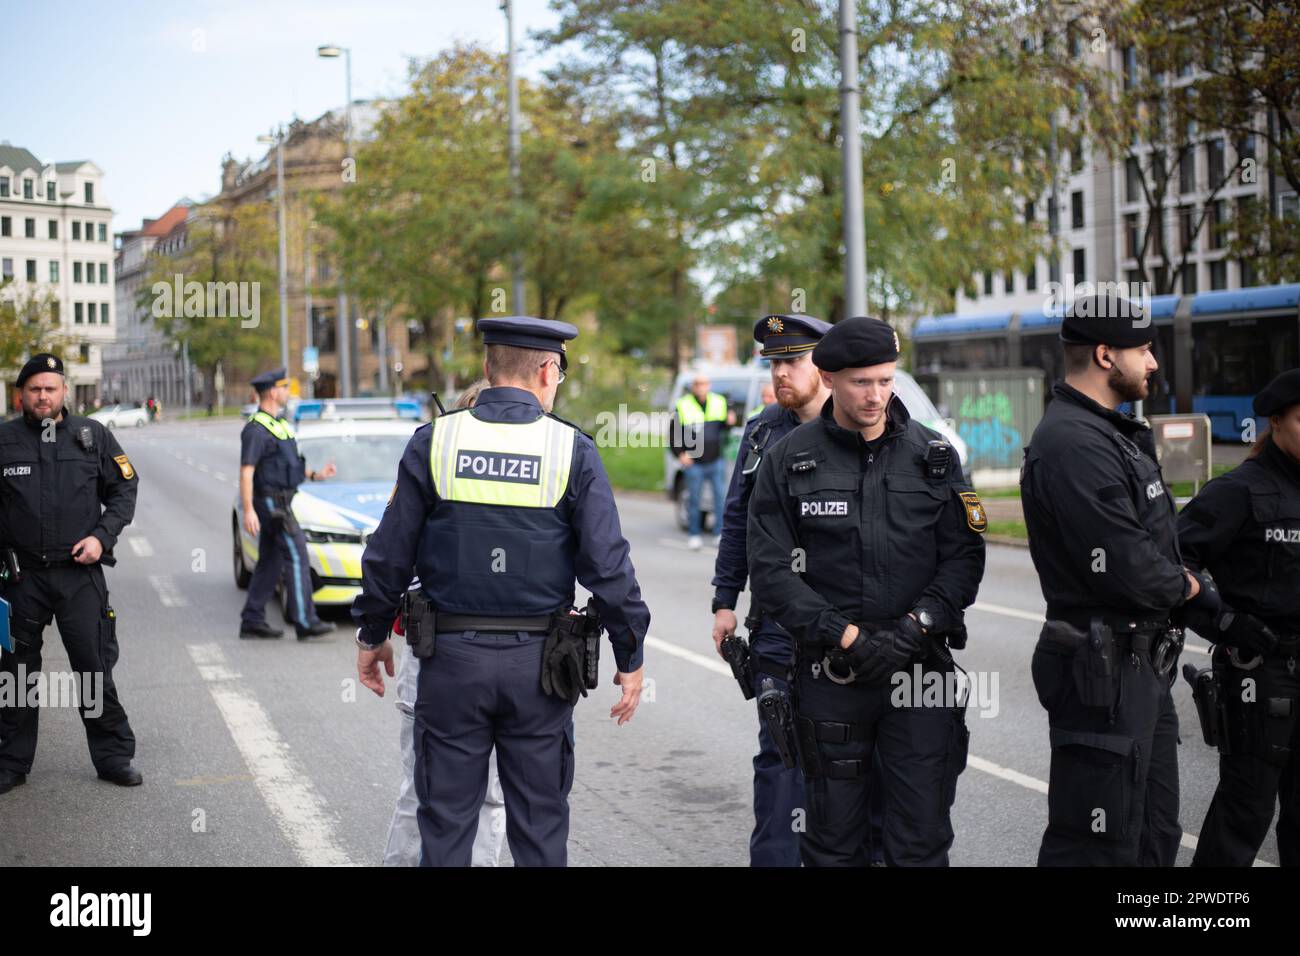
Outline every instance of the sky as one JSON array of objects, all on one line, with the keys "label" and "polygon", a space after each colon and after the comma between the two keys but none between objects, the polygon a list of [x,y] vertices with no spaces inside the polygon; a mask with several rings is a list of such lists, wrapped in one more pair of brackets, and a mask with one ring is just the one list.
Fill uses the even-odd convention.
[{"label": "sky", "polygon": [[[155,0],[120,0],[114,3],[79,0],[0,0],[0,140],[29,150],[45,163],[89,159],[104,171],[103,195],[114,210],[114,232],[138,228],[143,218],[158,218],[180,197],[200,199],[219,191],[221,159],[228,151],[240,160],[262,155],[267,150],[256,138],[297,117],[310,120],[342,105],[346,94],[344,60],[318,58],[315,48],[328,43],[351,48],[353,99],[399,96],[405,89],[409,59],[428,58],[461,39],[505,51],[506,24],[498,0]],[[558,20],[545,0],[514,0],[521,75],[536,75],[548,62],[527,38],[528,31],[553,27]]]}]

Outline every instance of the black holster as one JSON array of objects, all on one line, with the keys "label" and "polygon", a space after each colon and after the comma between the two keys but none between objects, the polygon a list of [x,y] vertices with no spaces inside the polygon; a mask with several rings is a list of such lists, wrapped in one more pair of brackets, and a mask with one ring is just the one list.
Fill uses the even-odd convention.
[{"label": "black holster", "polygon": [[419,589],[405,591],[399,603],[399,618],[407,643],[411,647],[413,656],[426,660],[434,656],[436,645],[437,614],[435,608]]},{"label": "black holster", "polygon": [[599,681],[599,657],[601,624],[593,601],[589,600],[581,612],[572,607],[563,608],[553,614],[543,650],[542,685],[545,692],[575,705],[580,696],[587,697],[587,690],[597,688]]},{"label": "black holster", "polygon": [[796,745],[794,733],[792,708],[789,695],[778,689],[773,678],[765,677],[762,682],[761,692],[758,696],[758,709],[760,717],[772,738],[780,755],[785,768],[790,769],[796,766]]},{"label": "black holster", "polygon": [[1183,668],[1184,679],[1192,686],[1194,702],[1205,743],[1210,746],[1218,748],[1221,754],[1228,755],[1232,752],[1231,735],[1228,731],[1228,719],[1221,670],[1217,665],[1197,669],[1193,663],[1186,663]]},{"label": "black holster", "polygon": [[720,647],[721,653],[730,666],[734,677],[739,685],[745,700],[754,699],[754,679],[749,645],[745,638],[736,633],[722,640]]},{"label": "black holster", "polygon": [[298,534],[300,529],[293,512],[292,505],[295,489],[282,489],[272,492],[271,497],[273,506],[270,512],[272,520],[276,522],[288,533],[292,535]]}]

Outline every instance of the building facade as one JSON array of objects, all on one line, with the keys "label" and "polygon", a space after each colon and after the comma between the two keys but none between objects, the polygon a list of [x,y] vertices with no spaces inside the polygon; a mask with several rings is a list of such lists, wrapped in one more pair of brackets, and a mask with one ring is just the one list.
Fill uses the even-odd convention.
[{"label": "building facade", "polygon": [[[101,399],[102,349],[115,339],[115,269],[112,236],[112,210],[105,195],[103,171],[90,161],[42,163],[28,149],[0,142],[0,276],[12,282],[3,293],[10,296],[51,295],[57,306],[56,334],[63,344],[70,406],[88,409]],[[7,370],[6,378],[11,381],[17,370]]]}]

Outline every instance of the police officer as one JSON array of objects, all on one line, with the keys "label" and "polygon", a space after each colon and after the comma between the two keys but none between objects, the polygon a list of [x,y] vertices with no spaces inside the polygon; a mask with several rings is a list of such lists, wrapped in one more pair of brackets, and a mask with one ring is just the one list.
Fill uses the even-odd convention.
[{"label": "police officer", "polygon": [[1170,688],[1183,633],[1171,624],[1171,613],[1190,599],[1209,604],[1215,596],[1183,567],[1176,537],[1174,504],[1161,475],[1149,426],[1117,408],[1146,398],[1149,376],[1159,367],[1150,348],[1156,334],[1148,313],[1137,303],[1111,296],[1088,296],[1073,302],[1061,326],[1065,373],[1026,450],[1020,481],[1031,555],[1047,605],[1047,620],[1032,657],[1032,675],[1039,700],[1049,714],[1051,753],[1047,827],[1040,846],[1039,865],[1173,865],[1179,843],[1177,758],[1178,725]]},{"label": "police officer", "polygon": [[721,509],[718,504],[724,497],[726,460],[723,451],[726,429],[735,423],[735,416],[729,409],[725,396],[711,391],[709,377],[701,372],[694,377],[691,389],[677,401],[670,427],[671,450],[676,455],[683,470],[688,499],[688,547],[697,551],[701,546],[702,519],[701,494],[703,483],[708,480],[713,491],[714,535],[720,535]]},{"label": "police officer", "polygon": [[[807,315],[768,315],[757,322],[752,336],[762,347],[760,355],[770,361],[773,403],[759,408],[746,423],[723,511],[722,530],[715,566],[712,635],[721,656],[723,641],[733,636],[737,627],[735,607],[747,580],[746,553],[747,512],[759,463],[766,451],[801,423],[816,418],[830,393],[811,360],[811,352],[831,324]],[[766,723],[759,720],[759,753],[753,758],[755,826],[750,838],[750,866],[800,866],[799,836],[795,823],[805,805],[802,776],[797,767],[787,769]],[[770,678],[778,691],[788,694],[789,671],[794,657],[794,641],[787,632],[769,618],[760,616],[749,628],[749,646],[754,695],[758,695],[764,678]]]},{"label": "police officer", "polygon": [[591,438],[549,412],[567,366],[565,342],[578,334],[570,324],[524,317],[479,320],[486,348],[485,373],[491,383],[472,409],[453,411],[416,431],[403,456],[392,497],[363,557],[363,591],[354,601],[360,681],[378,694],[385,692],[380,665],[393,676],[392,649],[386,638],[399,601],[414,573],[436,623],[421,660],[415,711],[416,782],[423,866],[468,866],[487,784],[489,755],[494,745],[507,811],[507,839],[516,865],[564,865],[567,859],[568,801],[574,766],[573,707],[582,689],[582,652],[564,636],[576,579],[591,592],[613,648],[622,699],[610,711],[620,725],[631,719],[640,699],[644,639],[649,623],[605,472]]},{"label": "police officer", "polygon": [[79,691],[78,705],[98,777],[121,786],[139,786],[143,777],[132,765],[136,742],[111,676],[118,654],[114,617],[101,565],[114,565],[113,548],[122,530],[133,518],[138,486],[137,473],[110,430],[96,421],[67,413],[63,362],[53,354],[39,353],[24,364],[16,380],[23,414],[0,425],[0,547],[6,550],[7,579],[2,594],[9,603],[14,653],[3,653],[0,668],[7,682],[24,690],[17,702],[0,706],[0,794],[25,782],[36,752],[39,710],[26,704],[26,684],[36,682],[41,668],[42,632],[53,618],[57,623]]},{"label": "police officer", "polygon": [[912,420],[892,389],[899,344],[893,329],[878,319],[857,316],[834,325],[814,348],[812,358],[832,395],[814,421],[793,430],[764,455],[748,512],[748,554],[753,600],[797,641],[793,723],[810,806],[800,849],[804,865],[868,865],[868,779],[873,753],[879,752],[884,794],[883,853],[888,865],[946,865],[953,836],[949,815],[968,740],[961,703],[951,694],[925,707],[907,688],[917,681],[949,685],[953,664],[942,637],[959,627],[963,609],[974,600],[984,565],[984,513],[976,495],[965,482],[954,450],[934,432]]},{"label": "police officer", "polygon": [[309,560],[305,537],[293,515],[292,499],[302,480],[324,480],[336,474],[336,466],[330,461],[318,472],[307,470],[304,458],[299,454],[293,429],[281,414],[289,395],[287,372],[282,367],[259,375],[251,381],[259,396],[258,408],[242,430],[239,487],[244,529],[258,539],[258,561],[249,583],[247,599],[241,614],[241,639],[279,638],[284,632],[266,622],[265,607],[284,571],[287,602],[286,619],[293,622],[299,641],[331,633],[333,625],[318,618],[313,603]]},{"label": "police officer", "polygon": [[1178,517],[1178,535],[1184,558],[1191,569],[1211,571],[1222,598],[1219,614],[1192,615],[1186,623],[1216,645],[1213,659],[1226,712],[1226,740],[1220,740],[1220,782],[1200,832],[1193,866],[1250,866],[1265,839],[1278,797],[1282,804],[1276,832],[1281,865],[1300,866],[1300,675],[1296,674],[1300,635],[1300,369],[1279,375],[1254,398],[1254,412],[1269,423],[1243,464],[1209,483]]}]

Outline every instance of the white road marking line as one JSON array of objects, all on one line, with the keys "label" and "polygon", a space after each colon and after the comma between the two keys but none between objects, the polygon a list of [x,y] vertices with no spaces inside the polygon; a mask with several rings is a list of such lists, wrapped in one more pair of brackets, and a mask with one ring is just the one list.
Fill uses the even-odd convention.
[{"label": "white road marking line", "polygon": [[213,477],[220,482],[224,482],[228,480],[226,474],[219,472],[214,472]]},{"label": "white road marking line", "polygon": [[[988,602],[977,601],[968,609],[1005,616],[1040,624],[1045,622],[1043,614]],[[1185,642],[1184,651],[1207,655],[1211,654],[1211,648]]]},{"label": "white road marking line", "polygon": [[[968,766],[1044,795],[1048,794],[1048,783],[1039,779],[972,754],[968,754]],[[729,665],[717,659],[704,655],[648,634],[645,639],[645,645],[683,659],[729,678],[733,676]],[[998,605],[976,604],[971,607],[993,613],[1014,612],[1007,616],[1024,617],[1042,622],[1042,616]],[[1196,838],[1184,832],[1181,839],[1181,845],[1193,851],[1198,847]],[[1257,859],[1254,866],[1273,868],[1274,864]],[[1188,646],[1187,649],[1208,653],[1200,648]]]},{"label": "white road marking line", "polygon": [[194,466],[195,463],[191,456],[185,456],[183,460],[187,465]]},{"label": "white road marking line", "polygon": [[209,466],[205,463],[200,463],[196,466],[200,472],[207,473],[211,472]]},{"label": "white road marking line", "polygon": [[162,575],[150,575],[148,579],[158,596],[160,603],[166,607],[188,607],[188,601],[170,576]]},{"label": "white road marking line", "polygon": [[140,535],[136,535],[128,538],[129,545],[136,555],[140,557],[153,557],[154,551],[148,539]]},{"label": "white road marking line", "polygon": [[238,684],[242,675],[230,669],[219,644],[188,645],[188,650],[205,681],[235,743],[254,778],[254,782],[280,828],[304,866],[353,866],[335,837],[333,818],[259,702]]},{"label": "white road marking line", "polygon": [[691,549],[685,541],[663,538],[656,539],[659,545],[677,550],[700,553],[707,551],[717,552],[717,545],[710,536],[702,536],[702,547],[698,549]]}]

